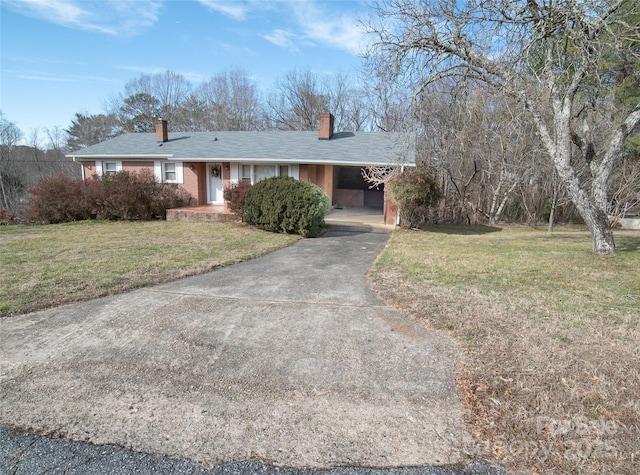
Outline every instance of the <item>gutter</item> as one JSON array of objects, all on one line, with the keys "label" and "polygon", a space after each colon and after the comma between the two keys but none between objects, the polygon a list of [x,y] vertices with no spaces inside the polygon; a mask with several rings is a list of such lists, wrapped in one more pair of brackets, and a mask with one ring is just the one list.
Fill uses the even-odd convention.
[{"label": "gutter", "polygon": [[103,159],[135,159],[133,158],[142,159],[152,159],[165,158],[169,159],[175,156],[172,154],[148,154],[144,155],[136,154],[110,154],[92,155],[88,155],[68,154],[64,157],[71,158],[75,163],[76,159],[84,159],[88,160]]}]

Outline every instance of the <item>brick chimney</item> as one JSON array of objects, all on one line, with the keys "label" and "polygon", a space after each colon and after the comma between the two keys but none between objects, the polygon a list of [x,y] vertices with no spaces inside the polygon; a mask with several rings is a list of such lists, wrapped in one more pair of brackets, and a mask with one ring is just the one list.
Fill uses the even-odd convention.
[{"label": "brick chimney", "polygon": [[327,140],[331,138],[334,132],[334,117],[331,113],[327,112],[323,112],[319,114],[319,131],[318,138],[323,140]]},{"label": "brick chimney", "polygon": [[168,140],[168,125],[167,120],[161,119],[163,118],[158,118],[155,125],[156,127],[156,139],[158,143],[167,142]]}]

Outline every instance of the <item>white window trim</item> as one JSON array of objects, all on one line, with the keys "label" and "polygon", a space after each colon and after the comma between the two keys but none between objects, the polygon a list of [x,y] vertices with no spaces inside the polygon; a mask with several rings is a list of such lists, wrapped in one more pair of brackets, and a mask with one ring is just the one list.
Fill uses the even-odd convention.
[{"label": "white window trim", "polygon": [[95,165],[96,170],[96,174],[99,178],[103,175],[104,171],[104,163],[115,163],[116,165],[116,172],[121,171],[122,171],[122,161],[116,160],[101,160],[103,161],[96,160]]},{"label": "white window trim", "polygon": [[250,178],[251,176],[251,185],[255,184],[255,165],[275,166],[276,174],[275,176],[279,176],[280,168],[282,166],[288,166],[289,172],[289,176],[299,181],[299,165],[290,163],[266,162],[252,162],[250,163],[238,163],[236,171],[238,182],[242,177],[242,166],[247,165],[251,167]]},{"label": "white window trim", "polygon": [[230,166],[230,182],[235,184],[239,183],[240,179],[241,165],[240,163],[231,163]]},{"label": "white window trim", "polygon": [[[183,161],[154,161],[154,175],[157,182],[162,183],[171,183],[184,184],[184,178]],[[164,163],[175,163],[176,180],[164,180]]]}]

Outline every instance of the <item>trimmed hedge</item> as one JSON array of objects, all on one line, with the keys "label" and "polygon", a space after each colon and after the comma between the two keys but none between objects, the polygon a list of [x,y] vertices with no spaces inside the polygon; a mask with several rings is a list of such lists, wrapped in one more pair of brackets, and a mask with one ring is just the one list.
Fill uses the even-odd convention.
[{"label": "trimmed hedge", "polygon": [[304,237],[316,237],[324,226],[324,217],[329,208],[329,198],[319,187],[311,183],[297,180],[291,177],[273,177],[259,181],[247,192],[244,204],[243,221],[248,224],[273,232],[280,232],[292,234],[298,234]]}]

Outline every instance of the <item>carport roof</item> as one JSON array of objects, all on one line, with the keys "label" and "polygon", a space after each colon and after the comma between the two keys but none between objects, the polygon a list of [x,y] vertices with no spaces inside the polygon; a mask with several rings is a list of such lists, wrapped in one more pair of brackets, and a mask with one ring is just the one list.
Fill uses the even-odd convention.
[{"label": "carport roof", "polygon": [[319,140],[317,131],[219,131],[215,132],[188,132],[172,133],[167,142],[157,142],[155,133],[131,133],[122,135],[67,155],[75,160],[116,159],[163,159],[187,161],[276,162],[280,163],[329,164],[357,166],[415,165],[414,142],[408,134],[375,132],[337,132],[328,140]]}]

